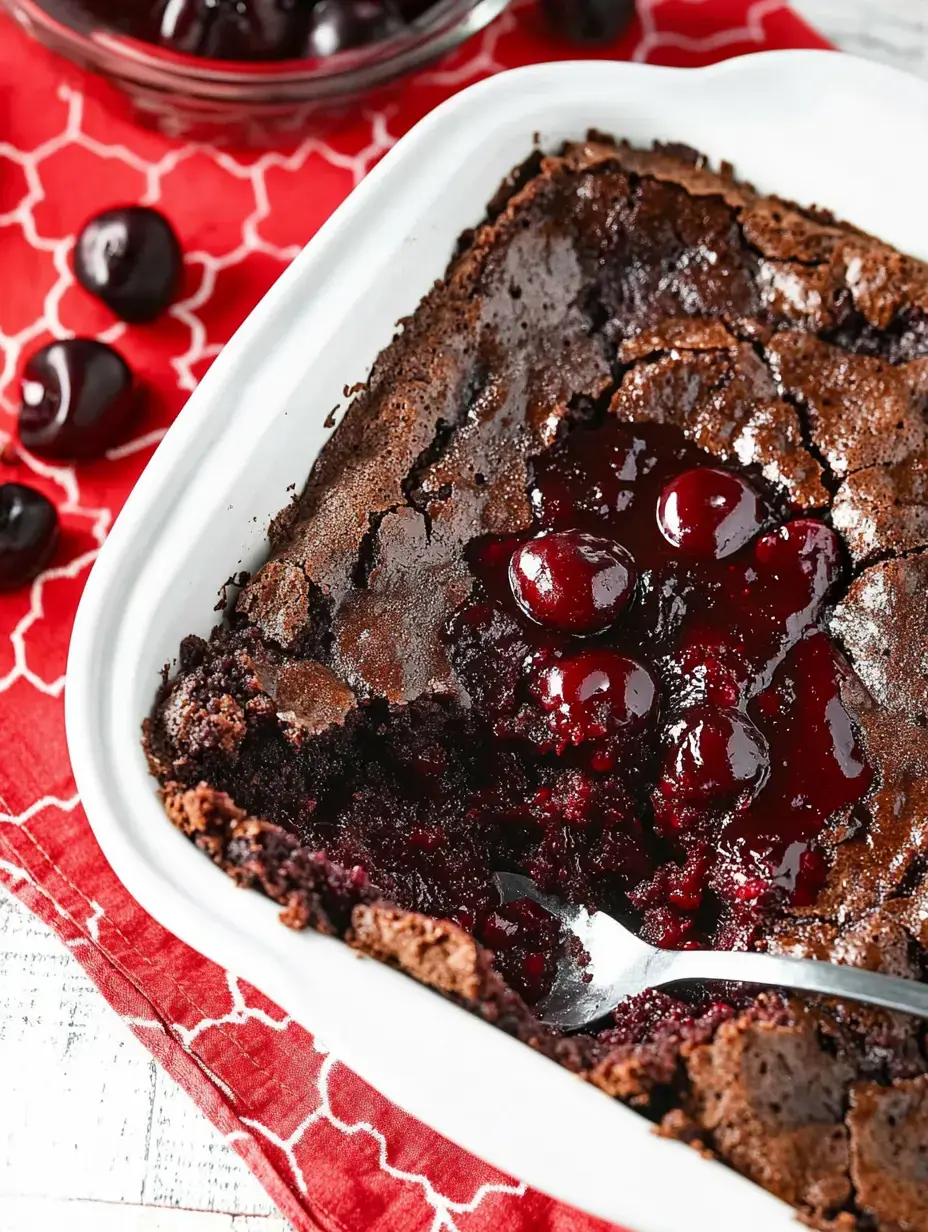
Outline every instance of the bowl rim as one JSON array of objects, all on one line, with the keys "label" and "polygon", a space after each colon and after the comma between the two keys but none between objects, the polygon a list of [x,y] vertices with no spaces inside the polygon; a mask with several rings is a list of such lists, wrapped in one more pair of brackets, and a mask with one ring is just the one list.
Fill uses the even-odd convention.
[{"label": "bowl rim", "polygon": [[[403,228],[403,202],[427,168],[430,176],[485,148],[488,122],[518,124],[527,144],[549,110],[585,102],[592,111],[606,96],[642,125],[668,103],[769,109],[771,126],[782,123],[784,87],[797,92],[790,104],[803,121],[812,98],[831,114],[838,101],[856,125],[871,109],[901,125],[900,142],[928,126],[928,85],[898,71],[827,51],[763,52],[692,71],[618,62],[570,62],[512,70],[471,87],[441,105],[404,137],[335,213],[245,321],[180,413],[125,504],[84,590],[69,650],[66,722],[74,773],[90,824],[116,874],[146,910],[181,939],[261,988],[296,1018],[336,1044],[340,1056],[388,1098],[473,1153],[546,1192],[639,1232],[783,1232],[793,1225],[793,1210],[732,1171],[681,1146],[652,1136],[648,1122],[525,1047],[396,972],[369,960],[358,962],[343,944],[314,934],[294,935],[276,923],[276,908],[258,895],[243,895],[178,833],[165,826],[133,732],[119,723],[120,714],[139,719],[124,695],[151,601],[133,588],[156,568],[160,522],[200,467],[224,464],[241,425],[229,417],[228,402],[250,363],[265,364],[281,328],[310,294],[316,314],[329,307],[327,286],[390,213]],[[397,1016],[381,1015],[373,1045],[360,1020],[372,1004],[397,1007]],[[808,147],[817,167],[836,156],[812,133]],[[504,1087],[512,1117],[486,1116]],[[633,1169],[634,1185],[617,1184],[617,1158]],[[903,211],[898,194],[885,194],[888,210]],[[924,168],[906,170],[928,189]],[[225,422],[230,441],[221,440],[214,423]],[[723,133],[708,152],[722,158]],[[158,833],[144,828],[158,814]],[[672,1168],[674,1185],[662,1183]]]}]

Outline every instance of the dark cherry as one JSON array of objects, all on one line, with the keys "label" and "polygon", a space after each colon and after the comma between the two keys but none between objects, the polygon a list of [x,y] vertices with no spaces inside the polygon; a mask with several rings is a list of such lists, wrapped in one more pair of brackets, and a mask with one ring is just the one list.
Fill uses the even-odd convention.
[{"label": "dark cherry", "polygon": [[541,7],[559,33],[575,42],[583,44],[599,44],[613,41],[630,25],[635,13],[635,0],[541,0]]},{"label": "dark cherry", "polygon": [[348,49],[373,43],[397,33],[402,27],[402,20],[393,4],[372,0],[322,0],[313,7],[309,21],[309,29],[306,36],[304,54],[311,57],[327,57]]},{"label": "dark cherry", "polygon": [[153,320],[172,302],[178,288],[182,263],[181,246],[169,222],[158,212],[148,207],[130,206],[103,212],[90,220],[79,234],[75,255],[75,273],[82,287],[105,303],[116,315],[131,323],[143,323]]},{"label": "dark cherry", "polygon": [[755,554],[759,565],[775,574],[781,585],[789,585],[802,590],[810,603],[820,603],[841,577],[844,556],[838,535],[824,523],[813,519],[797,519],[759,538],[755,546]]},{"label": "dark cherry", "polygon": [[655,680],[646,667],[636,660],[607,648],[594,648],[546,667],[540,674],[533,690],[543,708],[551,714],[552,726],[568,742],[575,745],[622,731],[637,731],[644,727],[655,713],[658,694]]},{"label": "dark cherry", "polygon": [[156,31],[155,41],[172,50],[193,54],[199,54],[204,43],[214,15],[215,6],[203,0],[161,0],[155,10]]},{"label": "dark cherry", "polygon": [[53,554],[58,540],[58,517],[54,505],[41,493],[25,485],[13,482],[0,485],[0,589],[10,589],[23,585],[37,575],[47,565]]},{"label": "dark cherry", "polygon": [[698,467],[683,473],[666,485],[658,502],[658,525],[666,540],[675,548],[688,555],[700,558],[720,560],[735,553],[759,533],[763,520],[763,511],[757,494],[742,478],[727,471],[709,467]]},{"label": "dark cherry", "polygon": [[770,768],[769,751],[764,737],[751,720],[738,710],[695,707],[671,730],[671,740],[665,755],[662,786],[676,796],[690,802],[710,802],[730,799],[745,791],[756,794],[766,781]]},{"label": "dark cherry", "polygon": [[547,534],[521,545],[511,556],[509,575],[512,592],[521,610],[537,623],[568,633],[579,634],[598,633],[612,625],[629,603],[636,585],[637,571],[629,552],[612,540],[574,530]]},{"label": "dark cherry", "polygon": [[161,0],[155,11],[158,28],[157,41],[171,49],[214,58],[233,60],[261,60],[283,58],[299,55],[301,37],[306,21],[306,7],[303,0]]},{"label": "dark cherry", "polygon": [[24,369],[21,388],[22,402],[19,417],[19,437],[29,450],[43,457],[81,459],[97,457],[120,438],[134,410],[135,392],[132,372],[125,360],[110,346],[92,339],[69,339],[50,343],[31,356]]}]

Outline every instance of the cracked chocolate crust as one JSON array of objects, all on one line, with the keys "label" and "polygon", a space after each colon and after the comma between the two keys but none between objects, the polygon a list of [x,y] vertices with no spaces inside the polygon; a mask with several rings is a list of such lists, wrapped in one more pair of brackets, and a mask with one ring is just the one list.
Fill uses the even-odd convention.
[{"label": "cracked chocolate crust", "polygon": [[[366,734],[372,707],[453,706],[466,740],[469,700],[452,668],[441,631],[472,588],[462,547],[478,535],[517,533],[532,522],[526,491],[530,460],[571,424],[598,415],[672,424],[708,453],[753,470],[797,508],[824,515],[844,537],[853,571],[828,626],[854,668],[844,690],[877,779],[863,809],[834,834],[834,864],[817,903],[773,921],[762,943],[781,952],[814,955],[923,979],[928,955],[928,879],[924,857],[928,811],[928,483],[925,479],[928,397],[928,269],[827,214],[762,195],[682,147],[639,151],[596,135],[551,157],[534,156],[502,187],[483,225],[463,238],[452,264],[384,353],[320,457],[300,499],[276,524],[271,558],[242,590],[232,620],[207,643],[189,638],[147,728],[147,747],[171,819],[240,884],[256,887],[280,904],[286,924],[333,933],[466,1006],[660,1123],[661,1130],[715,1154],[789,1202],[820,1227],[866,1230],[928,1228],[926,1057],[922,1025],[903,1017],[763,996],[739,1011],[726,1006],[687,1021],[656,995],[647,1036],[562,1038],[542,1026],[493,968],[491,956],[458,926],[395,905],[356,870],[341,868],[305,844],[289,818],[318,806],[287,779],[286,750],[312,750],[320,782]],[[260,764],[240,755],[269,724],[281,737]]]}]

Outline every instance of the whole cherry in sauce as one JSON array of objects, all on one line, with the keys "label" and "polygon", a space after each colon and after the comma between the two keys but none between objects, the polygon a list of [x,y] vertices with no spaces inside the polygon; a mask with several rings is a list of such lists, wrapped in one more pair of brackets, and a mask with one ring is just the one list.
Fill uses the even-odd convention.
[{"label": "whole cherry in sauce", "polygon": [[75,338],[53,342],[32,355],[25,366],[21,387],[22,399],[19,417],[19,436],[25,446],[34,453],[47,458],[87,459],[99,456],[122,436],[135,408],[135,390],[132,372],[125,360],[110,346],[92,339]]},{"label": "whole cherry in sauce", "polygon": [[305,42],[304,55],[314,57],[326,57],[350,48],[363,46],[391,36],[402,28],[402,20],[393,5],[375,0],[322,0],[313,7],[309,20],[309,27]]},{"label": "whole cherry in sauce", "polygon": [[744,792],[756,795],[767,779],[770,769],[769,752],[765,738],[751,720],[738,710],[700,706],[687,711],[671,732],[671,739],[665,754],[661,786],[664,794],[672,794],[687,802],[702,803],[730,800]]},{"label": "whole cherry in sauce", "polygon": [[540,674],[533,691],[544,709],[550,713],[553,728],[566,742],[576,745],[623,731],[630,732],[642,729],[655,714],[658,693],[654,678],[645,666],[636,660],[611,649],[596,647],[549,665]]},{"label": "whole cherry in sauce", "polygon": [[576,530],[546,534],[522,544],[512,555],[509,568],[510,587],[520,609],[535,622],[562,632],[582,635],[601,632],[613,624],[630,602],[637,582],[637,571],[631,555],[615,541]]},{"label": "whole cherry in sauce", "polygon": [[843,564],[843,553],[840,541],[835,531],[819,520],[802,518],[788,523],[758,539],[754,551],[759,566],[775,575],[781,589],[788,588],[796,595],[794,605],[798,610],[804,606],[820,604],[840,578]]},{"label": "whole cherry in sauce", "polygon": [[28,486],[13,482],[0,485],[0,589],[13,589],[33,579],[49,563],[57,543],[59,526],[57,513],[51,501],[41,493]]},{"label": "whole cherry in sauce", "polygon": [[300,33],[305,23],[305,0],[166,0],[162,0],[155,10],[158,27],[157,41],[171,49],[210,57],[233,60],[259,60],[284,58],[299,54]]},{"label": "whole cherry in sauce", "polygon": [[101,300],[119,317],[130,323],[143,323],[151,321],[167,308],[177,294],[182,263],[181,247],[171,225],[163,215],[147,206],[129,206],[104,212],[89,220],[78,237],[74,261],[76,275],[81,286]]},{"label": "whole cherry in sauce", "polygon": [[635,13],[635,0],[541,0],[541,7],[558,32],[576,43],[593,44],[610,42],[616,38],[630,25]]},{"label": "whole cherry in sauce", "polygon": [[750,542],[762,530],[763,510],[758,495],[744,479],[728,471],[711,467],[698,467],[684,472],[666,485],[659,498],[657,515],[659,528],[667,542],[686,555],[699,558],[721,560],[733,554]]}]

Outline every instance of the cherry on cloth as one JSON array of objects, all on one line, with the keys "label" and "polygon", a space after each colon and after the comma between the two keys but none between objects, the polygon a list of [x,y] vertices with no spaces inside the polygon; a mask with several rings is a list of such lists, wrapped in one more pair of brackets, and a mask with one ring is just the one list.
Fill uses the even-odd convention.
[{"label": "cherry on cloth", "polygon": [[117,316],[130,323],[147,323],[160,315],[174,299],[178,288],[182,264],[182,253],[179,241],[167,219],[157,211],[144,206],[128,206],[106,211],[89,220],[78,237],[74,260],[75,274],[82,287],[106,304]]},{"label": "cherry on cloth", "polygon": [[43,494],[28,486],[12,482],[0,485],[0,590],[13,589],[25,584],[41,572],[53,555],[58,539],[58,516],[54,506]]},{"label": "cherry on cloth", "polygon": [[136,393],[132,371],[120,354],[108,345],[92,339],[76,338],[53,342],[33,354],[27,362],[22,376],[19,433],[21,441],[32,453],[49,458],[84,459],[98,457],[119,440],[134,412]]}]

